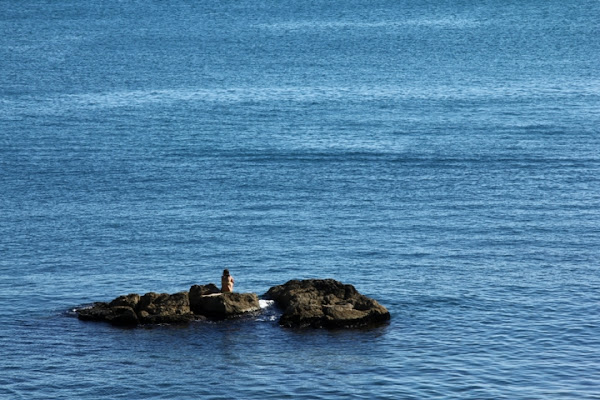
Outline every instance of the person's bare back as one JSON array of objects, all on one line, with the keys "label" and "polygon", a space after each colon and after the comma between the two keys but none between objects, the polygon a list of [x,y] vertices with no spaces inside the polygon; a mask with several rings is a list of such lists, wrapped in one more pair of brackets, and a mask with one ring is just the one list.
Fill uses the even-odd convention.
[{"label": "person's bare back", "polygon": [[221,278],[221,282],[222,286],[221,292],[224,293],[233,292],[234,284],[234,279],[230,274],[228,270],[229,269],[225,269]]}]

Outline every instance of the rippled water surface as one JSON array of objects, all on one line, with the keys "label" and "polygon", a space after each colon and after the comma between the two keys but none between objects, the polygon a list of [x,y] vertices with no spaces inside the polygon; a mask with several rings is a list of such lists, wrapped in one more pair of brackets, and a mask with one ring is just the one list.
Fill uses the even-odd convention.
[{"label": "rippled water surface", "polygon": [[[596,1],[290,1],[281,3],[254,1],[7,1],[0,2],[0,395],[7,399],[99,398],[374,399],[599,399],[600,393],[600,4]],[[214,323],[127,329],[78,321],[72,308],[130,292],[178,292],[198,283],[217,282],[224,267],[231,269],[238,291],[262,293],[293,278],[335,278],[388,306],[393,318],[388,326],[358,331],[290,330],[277,326],[278,309],[269,307],[259,317]]]}]

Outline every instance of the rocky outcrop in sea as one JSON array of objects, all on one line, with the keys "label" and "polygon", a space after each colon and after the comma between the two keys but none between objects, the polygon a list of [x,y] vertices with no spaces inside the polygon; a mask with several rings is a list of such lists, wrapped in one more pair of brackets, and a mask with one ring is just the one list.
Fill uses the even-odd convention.
[{"label": "rocky outcrop in sea", "polygon": [[[131,294],[120,296],[109,302],[98,302],[89,307],[75,309],[79,319],[89,321],[102,321],[121,326],[130,326],[160,324],[179,324],[197,320],[220,320],[250,314],[257,313],[261,310],[258,296],[253,293],[221,293],[217,286],[211,283],[207,285],[193,285],[190,290],[173,294],[149,292],[143,295]],[[311,279],[309,280],[292,280],[284,284],[270,288],[263,297],[273,300],[282,311],[279,323],[283,327],[353,328],[377,325],[387,322],[391,317],[387,309],[375,300],[361,294],[351,285],[342,283],[332,279]]]},{"label": "rocky outcrop in sea", "polygon": [[259,311],[260,307],[258,296],[253,293],[223,293],[213,284],[206,285],[194,285],[187,291],[172,294],[151,292],[143,295],[131,294],[118,297],[110,302],[96,302],[90,307],[75,309],[79,319],[90,321],[102,321],[121,326],[130,326],[154,324],[181,324],[196,320],[215,319],[225,319]]},{"label": "rocky outcrop in sea", "polygon": [[282,285],[273,287],[265,294],[266,298],[274,300],[279,307],[284,311],[279,321],[280,325],[287,327],[343,328],[352,328],[370,326],[384,323],[390,319],[390,314],[386,308],[381,305],[375,300],[361,294],[352,285],[346,284],[330,279],[321,280],[317,279],[309,280],[292,280]]}]

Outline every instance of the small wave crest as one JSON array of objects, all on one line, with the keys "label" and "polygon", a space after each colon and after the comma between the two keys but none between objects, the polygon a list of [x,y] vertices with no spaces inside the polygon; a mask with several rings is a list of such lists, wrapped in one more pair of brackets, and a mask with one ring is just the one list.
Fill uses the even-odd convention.
[{"label": "small wave crest", "polygon": [[259,305],[261,309],[264,309],[273,305],[274,303],[274,301],[272,300],[264,300],[260,299],[259,301]]}]

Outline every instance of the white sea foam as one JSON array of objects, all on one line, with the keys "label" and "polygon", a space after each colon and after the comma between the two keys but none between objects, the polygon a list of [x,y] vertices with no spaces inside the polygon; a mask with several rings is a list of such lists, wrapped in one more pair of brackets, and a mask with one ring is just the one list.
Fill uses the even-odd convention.
[{"label": "white sea foam", "polygon": [[271,306],[275,303],[274,302],[273,300],[261,300],[263,299],[259,300],[259,304],[261,309],[263,309]]}]

